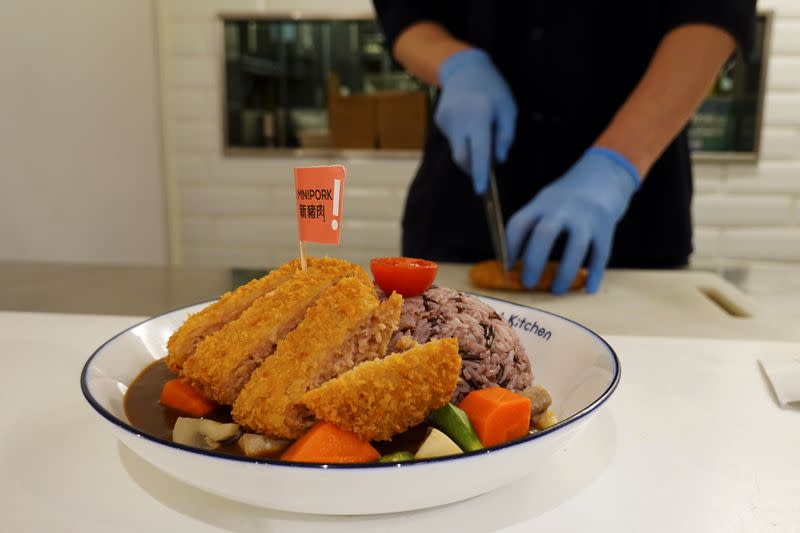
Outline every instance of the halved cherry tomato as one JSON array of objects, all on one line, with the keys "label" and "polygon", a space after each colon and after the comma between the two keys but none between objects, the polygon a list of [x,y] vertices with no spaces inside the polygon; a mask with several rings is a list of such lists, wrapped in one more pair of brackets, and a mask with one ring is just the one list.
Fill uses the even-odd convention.
[{"label": "halved cherry tomato", "polygon": [[435,278],[439,266],[435,262],[421,259],[405,257],[386,257],[384,258],[373,258],[370,262],[370,268],[376,283],[382,291],[390,295],[393,290],[405,297],[410,297],[420,295],[431,286]]}]

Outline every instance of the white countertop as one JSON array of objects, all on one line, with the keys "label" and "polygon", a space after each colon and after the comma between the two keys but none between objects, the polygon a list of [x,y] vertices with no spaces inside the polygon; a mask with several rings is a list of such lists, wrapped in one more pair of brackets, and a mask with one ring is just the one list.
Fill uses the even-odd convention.
[{"label": "white countertop", "polygon": [[799,343],[644,337],[606,336],[622,361],[622,380],[617,392],[585,431],[536,475],[499,490],[465,502],[418,512],[366,517],[325,517],[283,513],[239,504],[196,490],[158,471],[122,446],[80,395],[79,376],[82,365],[97,345],[139,319],[126,317],[0,312],[0,401],[7,406],[8,426],[0,445],[0,500],[3,504],[3,525],[9,531],[437,531],[588,531],[708,532],[799,531],[800,519],[800,407],[780,408],[756,361],[761,354],[800,355]]},{"label": "white countertop", "polygon": [[468,275],[470,266],[450,264],[441,269],[436,282],[441,285],[467,290],[540,308],[575,320],[601,333],[617,335],[638,335],[671,337],[800,341],[800,328],[796,327],[797,321],[785,307],[777,307],[750,296],[715,273],[685,270],[607,270],[599,293],[590,295],[581,290],[561,296],[540,292],[498,291],[478,290],[471,287]]},{"label": "white countertop", "polygon": [[[651,336],[800,341],[800,307],[797,300],[800,293],[800,267],[788,265],[763,264],[740,267],[729,265],[715,273],[695,270],[608,270],[599,293],[591,296],[581,291],[559,296],[542,293],[498,292],[482,291],[487,294],[542,308],[576,320],[606,334]],[[260,273],[224,268],[197,268],[169,266],[92,265],[0,262],[0,310],[89,314],[152,315],[214,298]],[[441,263],[437,284],[474,292],[468,277],[469,265]],[[745,311],[748,317],[732,316],[725,308]],[[717,295],[716,302],[708,294]]]}]

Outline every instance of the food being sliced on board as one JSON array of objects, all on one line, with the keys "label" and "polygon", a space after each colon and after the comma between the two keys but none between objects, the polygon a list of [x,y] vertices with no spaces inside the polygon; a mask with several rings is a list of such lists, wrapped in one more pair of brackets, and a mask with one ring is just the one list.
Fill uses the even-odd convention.
[{"label": "food being sliced on board", "polygon": [[[504,276],[498,260],[485,260],[474,265],[469,272],[470,281],[474,287],[485,289],[512,290],[523,291],[527,290],[540,291],[549,291],[555,279],[559,266],[559,262],[547,262],[538,282],[531,290],[523,286],[521,280],[521,270],[522,264],[518,262],[509,272],[508,281]],[[576,290],[584,288],[586,284],[587,272],[586,268],[580,268],[569,290]]]},{"label": "food being sliced on board", "polygon": [[[422,293],[404,299],[399,293],[377,292],[362,268],[342,260],[307,258],[310,266],[303,272],[296,260],[224,297],[242,308],[247,297],[250,305],[220,325],[197,335],[197,323],[222,313],[226,306],[218,306],[213,313],[199,312],[186,320],[192,327],[173,335],[173,345],[188,342],[190,328],[195,334],[190,353],[177,365],[168,358],[150,364],[127,390],[125,410],[133,426],[199,449],[251,457],[327,463],[378,462],[398,463],[477,451],[557,424],[546,389],[532,383],[531,363],[515,331],[491,306],[468,294],[442,287],[418,286]],[[383,287],[409,290],[385,279]],[[251,299],[256,289],[263,293]]]},{"label": "food being sliced on board", "polygon": [[202,342],[191,357],[186,360],[180,373],[207,396],[224,405],[232,405],[252,374],[274,351],[278,342],[282,339],[302,321],[308,308],[329,288],[342,278],[351,277],[355,282],[369,286],[369,278],[360,266],[336,260],[332,262],[318,261],[306,271],[298,272],[290,279],[256,301],[236,319]]},{"label": "food being sliced on board", "polygon": [[424,421],[427,414],[447,403],[451,397],[458,381],[461,367],[457,340],[448,338],[417,345],[406,351],[361,364],[352,370],[306,393],[303,397],[303,403],[317,419],[331,422],[368,440],[375,441],[384,441]]},{"label": "food being sliced on board", "polygon": [[383,302],[379,302],[372,288],[353,278],[345,278],[327,290],[307,312],[302,322],[278,344],[274,354],[255,371],[233,405],[233,418],[246,427],[257,432],[283,438],[297,438],[314,423],[314,417],[301,402],[305,393],[351,369],[357,364],[384,356],[391,336],[396,329],[403,298],[396,293]]}]

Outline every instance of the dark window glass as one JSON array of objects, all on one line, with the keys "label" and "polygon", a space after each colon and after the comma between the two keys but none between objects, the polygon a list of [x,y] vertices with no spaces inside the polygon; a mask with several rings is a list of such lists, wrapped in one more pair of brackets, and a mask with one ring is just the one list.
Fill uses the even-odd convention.
[{"label": "dark window glass", "polygon": [[711,91],[691,121],[689,130],[690,146],[695,153],[753,153],[758,151],[758,140],[763,100],[763,82],[766,71],[765,38],[769,29],[769,17],[760,14],[757,18],[755,46],[747,57],[738,54],[725,65]]},{"label": "dark window glass", "polygon": [[338,81],[338,94],[342,96],[390,91],[422,91],[422,85],[393,62],[384,45],[384,39],[376,20],[227,20],[225,24],[225,65],[227,145],[237,147],[312,147],[329,146],[330,140],[327,106],[329,85]]},{"label": "dark window glass", "polygon": [[[282,147],[291,148],[352,147],[371,148],[392,147],[381,139],[379,120],[366,118],[363,106],[372,105],[369,100],[355,95],[424,92],[426,97],[421,108],[419,99],[399,102],[394,99],[387,109],[396,109],[391,121],[408,120],[400,129],[406,133],[399,146],[419,148],[423,143],[426,122],[434,89],[421,84],[392,60],[377,22],[371,19],[348,20],[226,20],[224,24],[226,145],[230,147]],[[759,14],[756,31],[756,43],[748,57],[736,56],[726,64],[712,90],[692,120],[689,129],[690,145],[695,154],[752,154],[757,152],[766,65],[765,55],[771,18]],[[349,101],[340,113],[328,112],[332,94]],[[376,131],[365,136],[364,131],[372,122]],[[344,123],[347,117],[353,117],[353,124]]]}]

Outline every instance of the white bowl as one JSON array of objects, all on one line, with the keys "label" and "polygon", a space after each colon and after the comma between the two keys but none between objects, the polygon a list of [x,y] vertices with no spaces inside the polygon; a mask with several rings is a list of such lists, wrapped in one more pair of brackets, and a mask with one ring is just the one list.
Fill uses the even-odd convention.
[{"label": "white bowl", "polygon": [[487,492],[533,473],[578,433],[614,391],[620,379],[620,364],[612,348],[599,336],[577,323],[542,310],[481,296],[513,325],[533,362],[535,381],[548,389],[553,399],[553,409],[561,422],[553,427],[511,443],[462,455],[402,464],[314,465],[219,455],[190,448],[144,434],[128,424],[123,408],[123,398],[129,384],[148,363],[165,356],[167,339],[190,313],[198,311],[208,303],[176,310],[150,319],[120,333],[98,348],[85,364],[81,377],[81,387],[86,399],[123,443],[135,453],[158,468],[189,484],[212,493],[245,503],[288,511],[323,514],[375,514],[420,509],[459,501]]}]

